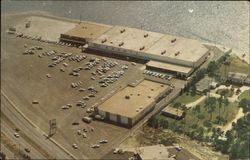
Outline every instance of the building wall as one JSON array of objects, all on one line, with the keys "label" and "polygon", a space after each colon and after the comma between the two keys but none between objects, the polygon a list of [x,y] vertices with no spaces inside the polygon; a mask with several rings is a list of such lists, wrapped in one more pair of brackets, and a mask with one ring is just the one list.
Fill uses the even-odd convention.
[{"label": "building wall", "polygon": [[121,123],[127,125],[128,123],[128,117],[121,116]]},{"label": "building wall", "polygon": [[98,109],[98,114],[102,116],[102,117],[106,117],[106,112],[99,110]]},{"label": "building wall", "polygon": [[144,109],[143,111],[142,111],[132,119],[132,125],[134,125],[140,120],[148,113],[153,110],[154,106],[155,106],[155,102],[153,102],[145,108]]},{"label": "building wall", "polygon": [[110,119],[109,117],[110,121],[117,122],[117,115],[115,114],[110,113]]}]

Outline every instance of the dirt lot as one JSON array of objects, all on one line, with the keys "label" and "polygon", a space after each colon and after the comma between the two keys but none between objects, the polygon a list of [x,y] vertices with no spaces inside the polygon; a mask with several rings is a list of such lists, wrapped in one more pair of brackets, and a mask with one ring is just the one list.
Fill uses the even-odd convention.
[{"label": "dirt lot", "polygon": [[172,145],[178,145],[184,148],[186,150],[180,154],[176,154],[178,159],[185,159],[186,155],[186,159],[191,158],[195,159],[210,160],[225,160],[229,157],[218,152],[214,152],[211,148],[204,145],[204,144],[197,141],[191,140],[186,136],[180,135],[175,133],[170,130],[165,129],[165,130],[151,128],[146,125],[143,126],[143,127],[139,129],[135,132],[128,138],[122,143],[120,144],[118,148],[120,148],[133,152],[138,147],[155,145],[164,141],[165,145],[169,148],[171,154],[175,154],[174,149],[170,149],[174,146]]},{"label": "dirt lot", "polygon": [[[20,38],[10,35],[5,32],[10,24],[17,24],[27,18],[24,14],[19,16],[2,16],[2,21],[9,22],[2,25],[1,36],[1,53],[2,91],[12,100],[14,104],[20,108],[22,112],[45,132],[49,133],[49,120],[55,118],[58,126],[57,134],[53,138],[68,150],[79,158],[83,158],[82,155],[92,158],[99,158],[107,153],[118,144],[129,134],[130,130],[103,122],[95,121],[90,124],[86,124],[80,120],[82,117],[88,115],[85,110],[95,103],[100,101],[100,99],[112,91],[117,89],[122,85],[126,85],[142,77],[141,64],[134,66],[127,61],[108,58],[110,60],[119,62],[119,64],[106,73],[119,70],[123,64],[128,64],[129,68],[119,80],[105,88],[101,88],[98,83],[100,76],[95,76],[97,80],[91,80],[91,74],[98,66],[103,64],[103,62],[89,70],[82,70],[79,77],[68,75],[75,67],[84,67],[91,57],[102,58],[101,56],[83,53],[79,49],[40,42],[32,40]],[[74,55],[87,55],[86,59],[80,62],[65,60],[53,68],[47,67],[52,61],[52,57],[62,52],[70,52]],[[70,84],[77,81],[83,81],[81,88],[86,89],[92,85],[98,92],[95,97],[86,101],[88,107],[84,108],[76,107],[77,102],[90,93],[90,91],[79,92],[78,89],[71,88]],[[35,55],[23,55],[22,52],[33,46],[40,46],[44,49],[40,51],[35,51]],[[100,139],[106,139],[110,142],[102,145],[97,149],[93,149],[89,146],[93,144],[98,144]],[[52,50],[58,51],[55,55],[39,58],[38,54]],[[87,139],[77,135],[76,131],[83,128],[87,128]],[[72,104],[73,107],[68,110],[62,110],[61,107],[66,104]],[[78,151],[72,148],[73,142],[79,146]],[[80,122],[80,126],[72,126],[72,122]],[[33,99],[39,101],[39,104],[32,104]],[[64,62],[68,63],[68,67],[62,67]],[[47,78],[45,74],[50,74],[52,78]],[[61,67],[65,68],[65,72],[60,71]],[[88,132],[93,127],[95,132]],[[24,44],[27,44],[27,48],[24,48]]]},{"label": "dirt lot", "polygon": [[[34,36],[40,36],[45,39],[56,41],[58,41],[61,33],[64,33],[75,27],[77,23],[70,22],[53,19],[49,19],[44,17],[35,16],[31,16],[22,20],[23,21],[14,27],[16,28],[18,33],[22,33],[27,34]],[[30,20],[30,27],[28,28],[25,27],[25,24],[29,22]]]}]

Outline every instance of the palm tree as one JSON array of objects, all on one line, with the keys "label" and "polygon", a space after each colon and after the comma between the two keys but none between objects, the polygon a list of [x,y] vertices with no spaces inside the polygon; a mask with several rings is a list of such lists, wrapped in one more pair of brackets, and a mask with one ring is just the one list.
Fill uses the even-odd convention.
[{"label": "palm tree", "polygon": [[215,109],[216,102],[216,98],[214,97],[209,97],[208,100],[208,104],[209,108],[208,112],[210,113],[210,122],[212,118],[212,113]]},{"label": "palm tree", "polygon": [[[222,100],[223,100],[221,95],[218,101],[219,103],[219,118],[220,116],[221,118],[220,111],[220,110],[222,106]],[[219,119],[219,125],[220,123],[220,118]]]},{"label": "palm tree", "polygon": [[229,101],[228,98],[224,98],[223,102],[224,104],[224,110],[225,112],[225,107],[229,105]]}]

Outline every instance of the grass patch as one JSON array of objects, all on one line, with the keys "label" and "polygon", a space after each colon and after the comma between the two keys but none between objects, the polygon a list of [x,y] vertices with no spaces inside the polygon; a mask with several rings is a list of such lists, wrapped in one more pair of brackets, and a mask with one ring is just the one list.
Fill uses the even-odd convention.
[{"label": "grass patch", "polygon": [[[228,75],[228,72],[237,72],[242,73],[249,74],[249,64],[248,64],[240,59],[236,56],[235,55],[231,55],[227,58],[226,63],[226,64],[225,63],[221,63],[220,67],[217,74],[223,77],[224,78],[226,78],[226,75]],[[228,65],[226,65],[227,64],[228,62]]]},{"label": "grass patch", "polygon": [[[234,119],[235,115],[238,111],[238,103],[230,103],[227,105],[222,104],[222,106],[219,110],[219,104],[218,100],[216,101],[215,110],[210,114],[207,110],[205,106],[205,100],[204,100],[199,103],[200,107],[200,111],[198,112],[193,109],[194,110],[187,110],[186,114],[184,118],[178,121],[168,117],[161,115],[157,117],[160,119],[166,120],[170,123],[168,124],[174,125],[171,127],[180,126],[184,133],[185,132],[189,132],[189,133],[193,131],[196,132],[198,128],[203,128],[204,130],[204,136],[208,136],[212,134],[211,129],[213,126],[214,128],[218,126],[218,121],[216,117],[220,115],[225,121],[224,124],[225,124],[233,119]],[[211,127],[208,127],[203,124],[207,122],[211,123]]]},{"label": "grass patch", "polygon": [[241,100],[245,98],[246,99],[250,100],[250,90],[247,90],[245,91],[239,95],[239,100]]},{"label": "grass patch", "polygon": [[183,93],[183,94],[174,100],[170,105],[171,106],[172,106],[176,103],[187,104],[195,101],[201,97],[201,95],[197,95],[191,96],[191,94],[190,93],[186,94],[188,93]]}]

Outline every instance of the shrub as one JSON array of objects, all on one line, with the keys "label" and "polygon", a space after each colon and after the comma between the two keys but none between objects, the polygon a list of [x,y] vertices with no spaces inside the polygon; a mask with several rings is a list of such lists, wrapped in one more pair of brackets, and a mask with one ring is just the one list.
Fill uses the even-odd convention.
[{"label": "shrub", "polygon": [[203,123],[204,126],[210,128],[212,127],[212,125],[209,121],[205,120]]}]

